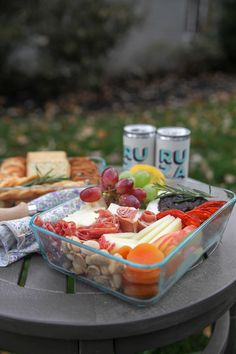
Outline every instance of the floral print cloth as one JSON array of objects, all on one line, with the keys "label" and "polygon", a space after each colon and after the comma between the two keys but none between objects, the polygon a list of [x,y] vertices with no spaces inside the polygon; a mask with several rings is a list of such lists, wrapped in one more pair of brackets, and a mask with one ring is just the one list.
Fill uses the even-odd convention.
[{"label": "floral print cloth", "polygon": [[0,267],[4,267],[11,263],[12,263],[25,256],[30,253],[38,251],[38,247],[33,234],[29,226],[30,217],[24,217],[26,218],[16,219],[17,220],[4,221],[0,223]]},{"label": "floral print cloth", "polygon": [[[18,260],[31,253],[39,251],[38,245],[36,241],[32,231],[29,225],[30,217],[25,217],[23,218],[0,222],[0,267],[5,267],[10,264]],[[70,200],[74,198],[78,197],[81,190],[80,188],[73,188],[52,192],[38,198],[28,203],[32,205],[33,204],[37,206],[37,210],[44,211],[52,208],[62,203]]]}]

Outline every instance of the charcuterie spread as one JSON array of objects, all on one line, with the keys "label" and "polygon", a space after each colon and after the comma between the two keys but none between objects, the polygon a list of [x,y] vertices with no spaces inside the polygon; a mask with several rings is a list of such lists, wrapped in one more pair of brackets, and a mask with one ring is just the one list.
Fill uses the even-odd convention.
[{"label": "charcuterie spread", "polygon": [[[175,187],[168,184],[163,174],[157,168],[147,165],[135,165],[128,171],[124,171],[119,175],[115,168],[109,167],[103,171],[99,185],[87,187],[80,192],[80,207],[56,220],[51,220],[41,214],[34,219],[34,228],[37,237],[49,262],[62,270],[98,285],[104,290],[110,292],[133,299],[137,299],[141,301],[156,298],[158,294],[164,292],[169,286],[173,282],[193,264],[212,243],[217,241],[209,234],[209,241],[201,226],[215,215],[220,214],[215,219],[216,224],[209,232],[218,227],[221,221],[225,223],[229,213],[220,213],[227,205],[228,199],[217,199],[211,194],[196,188],[192,188],[179,184]],[[54,239],[54,235],[60,236]]]}]

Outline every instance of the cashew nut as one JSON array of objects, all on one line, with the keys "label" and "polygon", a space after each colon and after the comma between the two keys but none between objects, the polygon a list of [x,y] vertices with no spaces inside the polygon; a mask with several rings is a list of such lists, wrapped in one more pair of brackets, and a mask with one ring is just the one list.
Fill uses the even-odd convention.
[{"label": "cashew nut", "polygon": [[69,259],[65,259],[63,263],[62,262],[62,267],[66,269],[69,269],[71,267],[72,263]]},{"label": "cashew nut", "polygon": [[[87,246],[91,247],[98,250],[99,248],[100,250],[100,246],[98,242],[94,240],[88,240],[83,243],[83,244]],[[85,254],[86,255],[90,255],[94,254],[94,252],[83,248],[81,248],[81,253]]]},{"label": "cashew nut", "polygon": [[69,243],[64,241],[62,241],[61,244],[61,250],[63,253],[67,253],[69,251],[68,246]]},{"label": "cashew nut", "polygon": [[74,261],[74,255],[70,253],[66,253],[65,255],[69,260]]},{"label": "cashew nut", "polygon": [[100,275],[101,273],[99,267],[94,265],[90,265],[92,266],[88,266],[87,271],[87,277],[90,279],[94,279],[94,277]]},{"label": "cashew nut", "polygon": [[120,274],[115,274],[111,277],[110,281],[111,285],[112,288],[116,290],[120,288],[122,283],[122,278]]},{"label": "cashew nut", "polygon": [[[81,252],[81,248],[80,247],[75,245],[68,242],[68,248],[74,252],[76,253],[80,253]],[[79,242],[79,240],[76,236],[73,236],[69,237],[69,238],[74,241]]]},{"label": "cashew nut", "polygon": [[105,275],[97,275],[99,276],[95,276],[94,279],[96,282],[101,284],[107,287],[110,287],[110,277]]},{"label": "cashew nut", "polygon": [[106,265],[104,266],[100,266],[101,272],[103,275],[109,275],[110,271],[109,273],[108,266]]},{"label": "cashew nut", "polygon": [[75,262],[73,262],[73,272],[77,273],[79,275],[84,273],[84,268],[79,264]]},{"label": "cashew nut", "polygon": [[83,257],[79,254],[78,254],[74,256],[73,266],[75,270],[75,271],[77,274],[81,274],[85,273],[86,269],[86,263]]},{"label": "cashew nut", "polygon": [[105,257],[106,256],[103,256],[99,254],[92,254],[94,255],[90,255],[86,256],[86,263],[89,265],[96,265],[101,266],[105,265],[104,266],[109,264],[110,263],[110,259]]},{"label": "cashew nut", "polygon": [[85,258],[86,264],[88,265],[92,265],[93,263],[91,261],[91,255],[87,255]]},{"label": "cashew nut", "polygon": [[122,272],[123,272],[124,268],[124,265],[121,263],[117,261],[113,260],[112,260],[109,265],[108,268],[109,273],[112,274],[118,274]]}]

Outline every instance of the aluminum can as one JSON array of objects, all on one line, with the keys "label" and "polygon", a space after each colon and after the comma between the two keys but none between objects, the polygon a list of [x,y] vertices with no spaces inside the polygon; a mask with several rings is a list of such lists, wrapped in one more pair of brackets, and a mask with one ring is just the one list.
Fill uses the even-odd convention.
[{"label": "aluminum can", "polygon": [[190,148],[190,140],[191,130],[181,127],[163,127],[157,129],[156,146],[156,167],[160,169],[164,174],[168,178],[184,178],[188,177],[189,164]]},{"label": "aluminum can", "polygon": [[138,164],[144,164],[155,165],[155,149],[156,133],[156,129],[153,125],[139,124],[135,124],[133,125],[128,125],[124,127],[123,142],[123,168],[128,169],[132,166]]}]

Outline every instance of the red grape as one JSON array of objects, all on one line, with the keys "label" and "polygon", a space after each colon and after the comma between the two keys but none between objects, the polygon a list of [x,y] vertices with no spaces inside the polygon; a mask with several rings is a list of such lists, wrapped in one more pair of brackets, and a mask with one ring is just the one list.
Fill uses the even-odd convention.
[{"label": "red grape", "polygon": [[112,167],[108,167],[102,172],[101,179],[102,185],[104,189],[110,189],[114,188],[119,179],[118,171],[114,168]]},{"label": "red grape", "polygon": [[94,187],[90,187],[86,188],[80,192],[80,197],[82,201],[87,202],[95,202],[99,200],[102,196],[101,188],[96,186]]},{"label": "red grape", "polygon": [[133,195],[129,194],[122,194],[119,198],[118,203],[120,204],[118,205],[124,206],[138,208],[136,209],[140,208],[141,204],[139,200]]},{"label": "red grape", "polygon": [[134,188],[132,192],[132,196],[133,195],[141,202],[143,202],[146,198],[147,194],[144,189],[140,188]]},{"label": "red grape", "polygon": [[134,184],[132,179],[120,179],[116,184],[115,189],[116,187],[116,192],[119,194],[124,194],[126,193],[131,194],[133,189],[133,186]]}]

